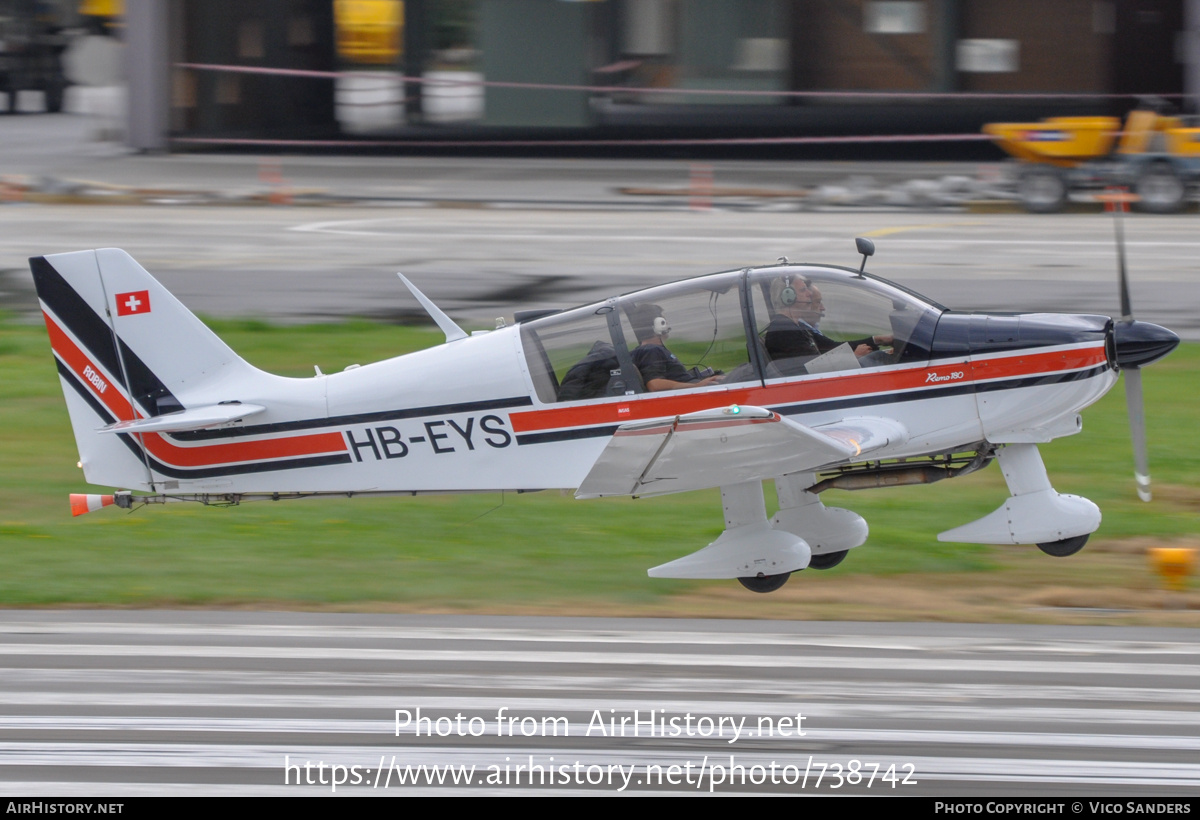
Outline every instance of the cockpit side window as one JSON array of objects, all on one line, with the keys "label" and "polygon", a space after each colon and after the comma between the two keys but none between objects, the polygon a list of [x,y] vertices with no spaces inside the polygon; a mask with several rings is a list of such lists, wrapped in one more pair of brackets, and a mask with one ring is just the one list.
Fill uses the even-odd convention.
[{"label": "cockpit side window", "polygon": [[794,266],[757,272],[753,275],[751,291],[754,295],[755,321],[767,357],[766,378],[771,378],[894,365],[928,358],[928,346],[923,340],[932,334],[938,310],[900,289],[879,280],[827,269]]},{"label": "cockpit side window", "polygon": [[893,337],[891,318],[894,302],[883,294],[863,288],[853,287],[841,282],[813,282],[810,291],[813,298],[812,312],[818,331],[823,335],[838,342],[848,342],[869,337]]},{"label": "cockpit side window", "polygon": [[757,374],[751,365],[741,305],[740,288],[741,273],[735,272],[660,287],[623,297],[618,301],[622,328],[632,360],[649,392],[687,389],[757,380]]},{"label": "cockpit side window", "polygon": [[635,394],[644,389],[636,374],[627,365],[628,357],[614,345],[610,316],[616,308],[611,304],[587,307],[532,322],[522,327],[522,341],[528,367],[539,399],[545,403],[563,402]]},{"label": "cockpit side window", "polygon": [[523,324],[521,330],[522,347],[538,399],[544,403],[601,399],[667,390],[683,390],[759,381],[750,353],[759,340],[747,338],[742,303],[744,271],[733,271],[658,287]]}]

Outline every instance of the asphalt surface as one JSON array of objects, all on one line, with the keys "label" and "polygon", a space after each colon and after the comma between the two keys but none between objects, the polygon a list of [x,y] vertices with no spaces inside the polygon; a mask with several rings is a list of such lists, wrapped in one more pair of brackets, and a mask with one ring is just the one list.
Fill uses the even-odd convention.
[{"label": "asphalt surface", "polygon": [[[711,272],[772,263],[778,258],[858,267],[853,236],[872,236],[878,249],[867,269],[956,309],[1114,314],[1118,312],[1116,264],[1111,222],[1102,215],[948,214],[877,212],[817,213],[664,210],[653,212],[494,208],[475,209],[346,207],[332,208],[271,207],[30,205],[0,205],[0,308],[35,313],[28,257],[98,247],[123,247],[195,312],[216,316],[252,316],[287,322],[325,321],[347,316],[429,322],[394,274],[402,271],[444,309],[467,326],[486,327],[522,308],[567,308],[648,286]],[[1138,215],[1126,224],[1135,314],[1194,340],[1200,338],[1200,289],[1195,286],[1200,244],[1191,216],[1154,217]]]},{"label": "asphalt surface", "polygon": [[[710,167],[714,188],[743,195],[717,198],[728,204],[758,207],[780,203],[754,195],[786,193],[826,185],[867,184],[869,179],[883,186],[946,177],[996,179],[1000,168],[967,163],[731,162],[704,163],[667,160],[508,159],[359,156],[282,156],[269,154],[193,153],[159,154],[132,152],[114,139],[120,135],[112,118],[79,114],[22,114],[0,118],[0,176],[27,178],[39,193],[62,194],[87,190],[101,200],[132,190],[162,191],[161,201],[230,202],[278,193],[300,202],[368,202],[384,205],[471,205],[650,209],[688,207],[693,201],[686,193],[697,165]],[[661,191],[682,191],[674,197]]]},{"label": "asphalt surface", "polygon": [[1019,800],[1144,798],[1159,803],[1200,797],[1198,696],[1200,652],[1193,630],[965,625],[238,613],[0,612],[0,794],[66,797],[322,795],[679,794],[897,795]]}]

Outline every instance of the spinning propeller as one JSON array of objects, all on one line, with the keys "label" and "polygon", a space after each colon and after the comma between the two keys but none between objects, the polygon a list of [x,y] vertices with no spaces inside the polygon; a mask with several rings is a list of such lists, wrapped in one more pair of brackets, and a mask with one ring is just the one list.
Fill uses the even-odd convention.
[{"label": "spinning propeller", "polygon": [[1150,482],[1141,371],[1141,367],[1167,355],[1179,344],[1179,337],[1165,328],[1150,323],[1135,321],[1132,314],[1127,271],[1122,216],[1130,202],[1138,201],[1139,197],[1124,190],[1113,190],[1097,196],[1113,213],[1118,257],[1121,318],[1114,323],[1111,334],[1113,364],[1125,374],[1126,398],[1135,463],[1135,477],[1139,499],[1151,501]]}]

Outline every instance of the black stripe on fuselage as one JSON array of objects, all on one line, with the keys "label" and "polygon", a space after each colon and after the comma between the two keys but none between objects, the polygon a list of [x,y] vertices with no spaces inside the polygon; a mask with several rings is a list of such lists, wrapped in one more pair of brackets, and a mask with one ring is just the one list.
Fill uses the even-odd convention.
[{"label": "black stripe on fuselage", "polygon": [[[152,417],[183,408],[180,402],[153,372],[123,341],[119,340],[111,328],[44,257],[34,257],[29,260],[39,298],[78,340],[85,352],[117,379],[122,379],[122,360],[132,400]],[[117,343],[120,343],[121,357],[117,355]]]},{"label": "black stripe on fuselage", "polygon": [[532,444],[610,436],[615,433],[620,425],[608,425],[600,427],[578,428],[535,433],[518,434],[516,438],[519,445]]},{"label": "black stripe on fuselage", "polygon": [[[865,407],[928,399],[1071,382],[1091,378],[1110,370],[1106,364],[1084,370],[1065,373],[1051,373],[992,382],[923,388],[900,393],[850,397],[842,399],[805,402],[786,405],[767,405],[768,409],[787,416]],[[579,428],[520,434],[516,437],[519,445],[548,443],[613,435],[619,425],[598,427]]]},{"label": "black stripe on fuselage", "polygon": [[1034,386],[1057,384],[1085,380],[1099,375],[1112,369],[1107,363],[1083,370],[1061,373],[1050,373],[996,382],[977,383],[976,388],[977,392],[988,392]]},{"label": "black stripe on fuselage", "polygon": [[[174,478],[193,479],[324,466],[351,463],[350,453],[306,457],[267,462],[252,462],[214,467],[194,468],[181,468],[163,464],[148,453],[135,440],[134,434],[118,433],[117,437],[125,444],[139,461],[147,458],[152,469],[158,473]],[[56,358],[56,362],[59,373],[75,390],[106,425],[118,421],[65,364]]]},{"label": "black stripe on fuselage", "polygon": [[174,478],[191,479],[237,475],[327,466],[353,463],[349,453],[320,456],[312,456],[267,462],[248,462],[224,465],[215,467],[181,468],[164,465],[151,457],[151,465],[155,471]]},{"label": "black stripe on fuselage", "polygon": [[958,385],[916,389],[897,394],[884,394],[823,401],[817,401],[769,407],[782,415],[795,415],[901,402],[953,396],[1071,382],[1091,378],[1108,370],[1107,364],[1085,370],[1063,373],[1051,373],[982,383],[976,382]]}]

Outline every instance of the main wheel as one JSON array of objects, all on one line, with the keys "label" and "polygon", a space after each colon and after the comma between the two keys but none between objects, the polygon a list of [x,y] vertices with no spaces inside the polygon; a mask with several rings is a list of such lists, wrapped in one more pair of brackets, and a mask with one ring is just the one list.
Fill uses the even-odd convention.
[{"label": "main wheel", "polygon": [[1138,209],[1150,213],[1163,214],[1178,213],[1185,208],[1187,190],[1184,182],[1170,165],[1164,162],[1154,162],[1148,166],[1136,181],[1135,192],[1140,198]]},{"label": "main wheel", "polygon": [[1089,534],[1065,539],[1054,542],[1044,543],[1037,544],[1038,548],[1046,554],[1055,557],[1068,557],[1080,551],[1089,539]]},{"label": "main wheel", "polygon": [[1068,197],[1066,180],[1061,172],[1053,166],[1034,165],[1026,169],[1021,175],[1018,181],[1018,195],[1025,209],[1032,213],[1056,213],[1062,211],[1066,204]]},{"label": "main wheel", "polygon": [[820,570],[825,570],[830,569],[838,565],[844,560],[847,555],[848,551],[841,551],[841,552],[818,554],[813,554],[810,559],[809,568]]},{"label": "main wheel", "polygon": [[782,587],[786,583],[790,576],[790,572],[773,575],[766,575],[743,577],[739,577],[738,580],[746,589],[759,593],[767,593],[775,591]]}]

